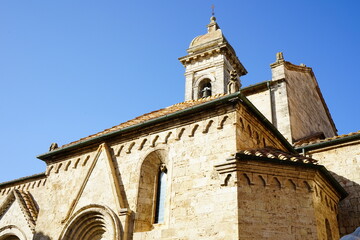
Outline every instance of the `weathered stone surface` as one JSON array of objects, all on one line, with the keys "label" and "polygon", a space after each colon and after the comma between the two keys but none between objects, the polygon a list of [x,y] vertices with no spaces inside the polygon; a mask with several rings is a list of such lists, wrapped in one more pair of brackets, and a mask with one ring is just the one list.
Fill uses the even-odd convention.
[{"label": "weathered stone surface", "polygon": [[329,170],[349,194],[350,195],[339,203],[339,222],[341,235],[348,234],[352,232],[358,227],[360,226],[360,210],[359,206],[360,200],[360,165],[359,167],[360,159],[360,142],[351,142],[350,144],[334,145],[336,146],[311,151],[307,153],[320,161],[320,163],[327,167]]}]

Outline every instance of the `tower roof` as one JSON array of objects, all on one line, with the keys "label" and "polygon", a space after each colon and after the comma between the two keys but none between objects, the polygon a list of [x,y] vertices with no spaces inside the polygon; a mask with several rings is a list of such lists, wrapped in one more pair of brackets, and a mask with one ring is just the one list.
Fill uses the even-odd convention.
[{"label": "tower roof", "polygon": [[226,55],[229,60],[231,64],[240,76],[247,74],[247,72],[245,68],[239,60],[236,55],[236,53],[223,34],[222,31],[216,21],[216,19],[213,15],[210,19],[210,23],[207,25],[207,33],[196,37],[192,40],[188,49],[187,48],[188,55],[180,58],[179,59],[183,65],[185,65],[193,60],[202,58],[208,56],[216,54],[221,54]]},{"label": "tower roof", "polygon": [[226,40],[222,33],[222,32],[219,26],[216,21],[216,19],[213,15],[210,19],[210,23],[207,26],[208,31],[206,34],[195,37],[190,44],[189,49],[206,44],[206,47],[209,47],[209,45],[217,45],[218,43],[222,43],[226,42]]}]

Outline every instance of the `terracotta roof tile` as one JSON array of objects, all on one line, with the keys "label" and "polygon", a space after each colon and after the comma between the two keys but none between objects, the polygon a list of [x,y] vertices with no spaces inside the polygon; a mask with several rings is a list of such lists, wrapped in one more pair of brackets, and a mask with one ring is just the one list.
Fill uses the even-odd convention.
[{"label": "terracotta roof tile", "polygon": [[273,148],[268,147],[259,149],[243,150],[238,153],[240,154],[262,158],[276,159],[285,161],[296,162],[304,163],[309,164],[317,164],[318,161],[309,157],[307,157],[297,154],[285,152],[282,151],[274,148]]},{"label": "terracotta roof tile", "polygon": [[153,111],[137,117],[133,119],[112,127],[108,129],[106,129],[98,133],[82,138],[78,140],[62,146],[61,148],[69,146],[74,144],[80,142],[103,135],[104,134],[112,132],[131,126],[144,122],[149,120],[158,118],[159,117],[165,116],[168,114],[174,113],[178,111],[183,110],[187,108],[207,102],[208,102],[226,95],[227,94],[219,94],[212,96],[195,100],[191,100],[180,103],[175,104],[171,106],[158,110]]},{"label": "terracotta roof tile", "polygon": [[313,140],[315,141],[310,141],[306,142],[302,141],[295,142],[294,145],[296,147],[303,147],[314,144],[326,142],[330,142],[334,140],[339,139],[356,135],[360,135],[360,129],[359,131],[350,133],[349,134],[345,134],[336,136],[323,139]]}]

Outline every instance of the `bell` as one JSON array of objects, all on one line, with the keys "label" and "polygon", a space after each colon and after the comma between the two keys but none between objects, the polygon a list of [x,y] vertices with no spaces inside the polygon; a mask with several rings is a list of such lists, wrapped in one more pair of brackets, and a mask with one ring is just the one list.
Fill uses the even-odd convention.
[{"label": "bell", "polygon": [[211,88],[209,87],[204,87],[204,89],[202,91],[202,96],[203,98],[211,96]]}]

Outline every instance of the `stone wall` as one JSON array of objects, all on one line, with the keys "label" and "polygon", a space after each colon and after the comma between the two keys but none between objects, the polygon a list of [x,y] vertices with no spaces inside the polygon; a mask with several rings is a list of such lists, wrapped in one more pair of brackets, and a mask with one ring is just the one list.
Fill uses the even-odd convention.
[{"label": "stone wall", "polygon": [[303,66],[297,66],[288,62],[272,63],[272,81],[269,81],[267,87],[253,86],[254,90],[249,87],[244,91],[247,97],[259,110],[284,136],[290,143],[316,134],[323,133],[324,137],[331,137],[336,135],[336,129],[333,123],[311,68]]},{"label": "stone wall", "polygon": [[284,75],[277,75],[278,68],[283,68],[286,82],[287,94],[292,136],[291,141],[295,141],[312,135],[316,133],[323,133],[325,137],[331,137],[336,135],[336,130],[332,123],[327,107],[324,101],[316,80],[311,68],[304,66],[297,66],[287,62],[283,62],[283,63],[272,65],[273,76],[273,80],[277,80]]},{"label": "stone wall", "polygon": [[[259,236],[270,239],[281,234],[286,239],[315,239],[324,227],[320,227],[315,218],[317,205],[313,202],[311,186],[316,185],[313,172],[298,168],[291,168],[280,165],[243,163],[241,166],[246,174],[239,175],[239,186],[233,182],[225,185],[224,180],[215,167],[233,156],[237,151],[268,146],[286,150],[284,145],[264,123],[255,117],[250,108],[240,103],[227,103],[207,111],[202,111],[166,122],[160,125],[154,124],[139,131],[127,133],[102,143],[95,143],[84,148],[58,155],[47,162],[46,177],[32,182],[20,182],[0,190],[0,204],[4,201],[12,190],[18,188],[27,189],[40,209],[33,231],[27,233],[29,240],[34,236],[46,236],[51,239],[76,238],[87,240],[92,237],[73,233],[80,229],[92,229],[110,239],[118,238],[139,240],[150,239],[255,239]],[[154,215],[157,181],[154,172],[161,164],[165,164],[167,169],[167,182],[164,217],[164,221],[155,224]],[[327,216],[330,226],[335,226],[335,217],[324,208],[320,215]],[[0,229],[5,223],[0,220]]]},{"label": "stone wall", "polygon": [[350,195],[339,203],[339,219],[340,233],[342,236],[353,232],[356,228],[360,226],[360,184],[360,165],[359,167],[360,159],[360,141],[340,145],[335,145],[331,147],[310,151],[306,153],[315,159],[316,159],[330,171],[333,175],[349,194]]},{"label": "stone wall", "polygon": [[186,81],[185,90],[185,100],[197,99],[199,98],[198,93],[201,89],[197,88],[202,80],[207,79],[211,80],[212,88],[212,95],[218,94],[222,94],[227,93],[227,84],[230,77],[230,72],[233,68],[226,57],[221,54],[212,54],[214,55],[204,57],[200,60],[194,60],[186,64],[186,68],[185,77]]}]

